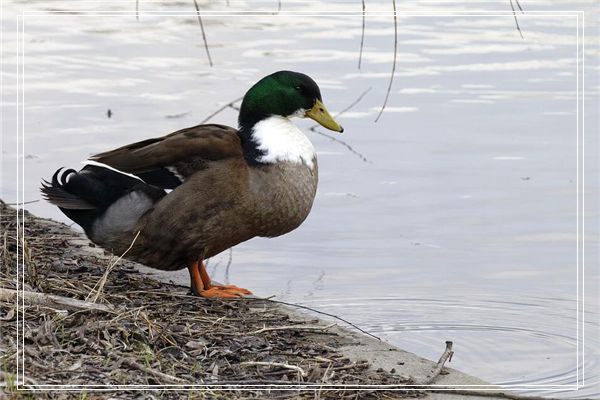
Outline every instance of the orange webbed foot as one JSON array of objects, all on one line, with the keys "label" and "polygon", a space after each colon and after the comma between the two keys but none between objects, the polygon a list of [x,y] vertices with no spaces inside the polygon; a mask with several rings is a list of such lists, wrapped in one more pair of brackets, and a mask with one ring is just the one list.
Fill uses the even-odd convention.
[{"label": "orange webbed foot", "polygon": [[219,298],[223,299],[228,298],[239,298],[253,293],[249,290],[232,285],[213,285],[207,271],[204,263],[202,259],[200,259],[190,263],[188,269],[190,273],[192,294],[207,298]]},{"label": "orange webbed foot", "polygon": [[207,298],[240,298],[246,295],[253,294],[249,290],[232,285],[211,285],[210,288],[199,292],[199,296]]}]

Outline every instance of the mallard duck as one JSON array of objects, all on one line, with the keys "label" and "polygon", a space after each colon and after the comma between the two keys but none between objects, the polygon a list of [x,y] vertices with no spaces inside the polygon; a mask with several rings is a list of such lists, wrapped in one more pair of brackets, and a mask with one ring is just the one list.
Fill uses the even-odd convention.
[{"label": "mallard duck", "polygon": [[232,285],[223,286],[212,284],[203,260],[254,237],[276,237],[292,231],[302,223],[310,212],[317,189],[318,171],[315,149],[303,132],[291,122],[292,117],[309,117],[324,127],[337,132],[344,132],[324,106],[318,85],[308,75],[290,71],[279,71],[263,78],[248,90],[243,99],[238,117],[239,129],[217,124],[204,124],[180,130],[165,136],[145,140],[91,156],[80,171],[62,168],[56,171],[49,182],[44,180],[41,190],[48,201],[59,207],[66,216],[81,226],[91,241],[115,254],[160,270],[176,270],[188,267],[192,293],[204,297],[230,298],[248,295],[251,291]]}]

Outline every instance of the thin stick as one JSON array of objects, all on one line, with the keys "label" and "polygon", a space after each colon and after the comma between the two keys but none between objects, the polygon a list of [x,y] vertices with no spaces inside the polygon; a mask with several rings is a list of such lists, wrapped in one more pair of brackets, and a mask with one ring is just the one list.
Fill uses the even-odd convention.
[{"label": "thin stick", "polygon": [[205,123],[218,114],[226,109],[226,108],[233,107],[234,104],[243,99],[243,96],[233,100],[221,107],[219,109],[212,113],[199,123],[203,124]]},{"label": "thin stick", "polygon": [[396,68],[397,52],[398,45],[397,20],[396,5],[395,0],[392,0],[394,13],[394,48],[393,65],[388,87],[383,105],[378,115],[375,120],[377,123],[387,104],[391,90]]},{"label": "thin stick", "polygon": [[371,161],[367,159],[364,155],[355,150],[348,144],[344,141],[328,134],[324,132],[314,129],[313,132],[322,136],[324,136],[335,142],[339,143],[345,147],[350,151],[357,156],[363,161],[369,163],[371,163]]},{"label": "thin stick", "polygon": [[227,264],[225,270],[225,283],[228,284],[229,284],[229,272],[232,261],[233,248],[230,248],[229,251],[229,256]]},{"label": "thin stick", "polygon": [[520,4],[519,0],[515,0],[516,3],[518,7],[522,14],[524,14],[524,11]]},{"label": "thin stick", "polygon": [[[371,163],[364,155],[357,151],[352,148],[349,144],[342,140],[323,132],[316,129],[319,125],[315,124],[309,128],[309,130],[322,136],[324,136],[335,142],[336,142],[344,146],[350,151],[364,161],[364,162]],[[366,94],[373,88],[370,87],[364,91],[349,105],[343,109],[339,112],[335,114],[335,118],[343,114],[348,111],[361,101]]]},{"label": "thin stick", "polygon": [[206,36],[200,11],[197,1],[198,0],[194,0],[194,4],[197,12],[197,16],[198,20],[201,30],[205,49],[209,63],[209,64],[212,68],[213,64],[212,59],[210,54]]},{"label": "thin stick", "polygon": [[[327,360],[329,361],[325,361],[328,363],[326,368],[320,381],[326,384],[330,377],[331,377],[336,373],[332,371],[331,375],[329,376],[328,377],[328,372],[329,372],[333,364],[333,361],[331,360]],[[322,389],[322,387],[319,388]]]},{"label": "thin stick", "polygon": [[453,343],[452,341],[446,341],[446,347],[437,364],[435,369],[432,371],[432,375],[424,379],[419,380],[417,379],[413,379],[416,385],[428,385],[434,382],[436,378],[440,375],[446,361],[450,362],[452,357],[454,353],[452,349]]},{"label": "thin stick", "polygon": [[[279,380],[243,379],[245,380],[227,380],[208,383],[209,382],[202,382],[200,387],[196,389],[198,389],[206,387],[228,385],[237,386],[245,390],[250,390],[255,389],[251,386],[255,385],[259,386],[259,388],[265,385],[274,386],[290,387],[290,382],[287,382]],[[323,383],[307,382],[298,382],[305,386],[309,386],[318,388]],[[297,382],[292,382],[293,385]]]},{"label": "thin stick", "polygon": [[[336,118],[342,115],[346,112],[348,111],[358,104],[364,97],[372,88],[373,87],[370,87],[365,90],[351,103],[343,109],[334,115]],[[312,130],[317,127],[321,125],[317,124],[314,124],[308,129]]]},{"label": "thin stick", "polygon": [[267,362],[253,361],[249,361],[247,362],[242,362],[238,365],[245,366],[265,366],[278,367],[287,369],[294,370],[301,374],[301,376],[305,377],[308,375],[307,374],[301,367],[277,362]]},{"label": "thin stick", "polygon": [[266,332],[273,331],[291,330],[304,331],[325,331],[336,325],[333,323],[326,326],[316,325],[291,325],[271,327],[264,327],[258,330],[246,333],[241,333],[238,335],[253,335]]},{"label": "thin stick", "polygon": [[358,66],[358,70],[361,70],[361,66],[363,50],[365,33],[366,16],[365,11],[366,9],[365,0],[362,0],[362,24],[361,37],[359,55]]},{"label": "thin stick", "polygon": [[0,301],[7,302],[11,302],[18,297],[23,298],[24,302],[31,305],[39,305],[59,309],[64,309],[72,311],[87,310],[94,310],[106,312],[113,312],[112,308],[103,304],[96,304],[72,298],[48,294],[22,290],[16,290],[4,288],[0,288]]},{"label": "thin stick", "polygon": [[154,376],[168,382],[181,383],[186,382],[179,378],[175,377],[145,366],[131,359],[122,359],[117,356],[112,356],[109,352],[109,356],[118,360],[122,360],[123,364],[126,364],[133,368],[137,369]]},{"label": "thin stick", "polygon": [[314,309],[310,307],[278,300],[269,299],[253,298],[243,298],[235,301],[266,301],[278,304],[281,304],[308,310],[319,314],[328,316],[338,320],[342,322],[369,336],[381,341],[380,338],[362,329],[356,325],[338,316],[325,312]]},{"label": "thin stick", "polygon": [[131,249],[136,241],[138,237],[142,230],[138,231],[130,245],[116,260],[107,267],[103,275],[96,285],[92,289],[92,290],[85,299],[89,300],[90,296],[95,292],[95,294],[91,301],[94,304],[98,299],[103,290],[105,284],[107,280],[110,273],[117,264]]},{"label": "thin stick", "polygon": [[136,20],[140,21],[139,20],[139,0],[136,0],[135,8],[136,16]]},{"label": "thin stick", "polygon": [[[520,28],[516,13],[516,11],[514,7],[513,0],[509,0],[510,4],[513,14],[514,19],[516,26],[517,29],[522,39],[524,39],[524,37]],[[519,4],[519,8],[521,8],[520,6]],[[517,3],[518,5],[518,2]],[[522,12],[522,9],[521,10]]]},{"label": "thin stick", "polygon": [[12,206],[23,205],[35,203],[39,202],[41,200],[30,200],[32,201],[28,201],[17,203],[4,203],[7,205]]}]

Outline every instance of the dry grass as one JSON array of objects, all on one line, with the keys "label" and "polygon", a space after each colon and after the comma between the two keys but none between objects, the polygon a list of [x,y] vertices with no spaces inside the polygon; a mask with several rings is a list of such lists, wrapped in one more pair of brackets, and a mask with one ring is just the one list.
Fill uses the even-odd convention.
[{"label": "dry grass", "polygon": [[[17,309],[14,302],[2,301],[0,316],[0,361],[3,367],[0,377],[5,393],[14,398],[27,397],[27,393],[15,391],[16,356],[24,354],[27,384],[136,385],[182,384],[207,385],[197,398],[315,398],[392,398],[414,396],[415,392],[360,392],[344,390],[342,386],[314,394],[315,390],[266,392],[257,388],[251,390],[222,392],[211,386],[222,384],[267,384],[280,385],[299,383],[318,386],[325,383],[338,385],[407,383],[388,373],[372,371],[366,362],[352,362],[335,349],[340,346],[340,338],[326,328],[313,330],[305,321],[294,321],[276,305],[257,300],[225,301],[203,299],[189,295],[187,288],[161,282],[138,272],[132,263],[121,261],[108,276],[96,302],[109,306],[112,311],[86,310],[64,310],[40,304],[26,304],[23,310]],[[36,218],[26,212],[24,239],[17,240],[15,211],[0,201],[1,251],[3,266],[0,277],[0,288],[16,289],[16,253],[26,254],[25,290],[84,300],[103,276],[110,258],[71,244],[79,236],[64,225]],[[20,334],[26,345],[17,352],[17,313],[25,319],[24,330]],[[148,397],[137,392],[118,391],[109,393],[112,398]],[[44,395],[53,398],[82,396],[74,393],[54,392]],[[180,398],[183,393],[170,391],[149,396]]]}]

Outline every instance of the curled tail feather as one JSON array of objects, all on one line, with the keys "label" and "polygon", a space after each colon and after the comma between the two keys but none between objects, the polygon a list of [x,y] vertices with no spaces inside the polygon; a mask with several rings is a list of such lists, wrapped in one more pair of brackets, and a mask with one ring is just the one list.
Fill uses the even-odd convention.
[{"label": "curled tail feather", "polygon": [[[92,165],[88,165],[79,171],[68,169],[63,172],[63,168],[58,169],[54,174],[50,182],[43,180],[41,190],[44,198],[58,207],[64,214],[83,228],[90,238],[94,223],[113,205],[120,204],[124,207],[132,206],[131,215],[137,215],[140,211],[136,206],[135,202],[123,202],[118,200],[128,197],[134,199],[138,197],[148,199],[146,203],[151,204],[167,194],[161,189],[147,184],[141,180],[108,168]],[[127,214],[127,209],[122,209],[118,212]]]}]

